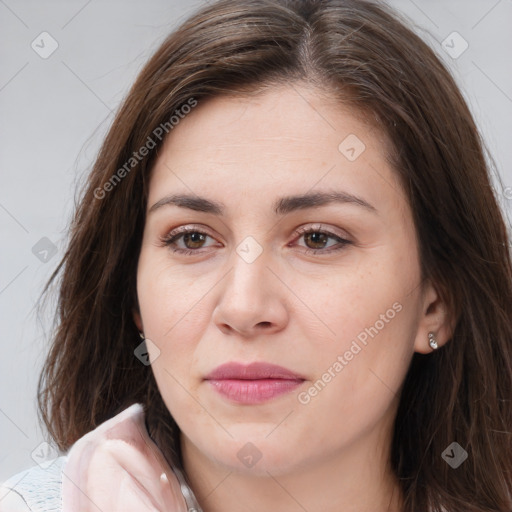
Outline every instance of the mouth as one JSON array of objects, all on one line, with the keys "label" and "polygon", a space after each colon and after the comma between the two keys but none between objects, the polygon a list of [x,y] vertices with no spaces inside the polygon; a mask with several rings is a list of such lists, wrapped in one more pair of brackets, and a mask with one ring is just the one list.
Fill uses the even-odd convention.
[{"label": "mouth", "polygon": [[305,378],[288,369],[272,364],[259,362],[246,365],[231,362],[221,365],[211,372],[205,379],[212,387],[218,393],[224,398],[232,402],[240,404],[255,404],[262,403],[294,390],[304,382]]}]

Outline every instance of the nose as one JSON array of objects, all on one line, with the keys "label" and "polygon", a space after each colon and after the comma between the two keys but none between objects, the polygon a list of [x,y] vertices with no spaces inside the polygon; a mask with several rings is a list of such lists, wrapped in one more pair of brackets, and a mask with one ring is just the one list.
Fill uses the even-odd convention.
[{"label": "nose", "polygon": [[218,285],[219,301],[214,310],[212,319],[217,327],[225,334],[237,334],[246,338],[250,338],[263,334],[269,334],[277,332],[284,328],[288,320],[287,296],[289,292],[284,284],[276,276],[276,271],[270,268],[268,259],[262,254],[254,261],[249,263],[235,253],[233,257],[233,266],[226,276]]}]

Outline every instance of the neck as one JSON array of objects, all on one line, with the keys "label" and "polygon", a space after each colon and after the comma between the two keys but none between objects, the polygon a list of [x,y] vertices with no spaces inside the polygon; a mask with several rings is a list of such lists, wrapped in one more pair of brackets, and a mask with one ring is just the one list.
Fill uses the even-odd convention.
[{"label": "neck", "polygon": [[389,465],[389,450],[383,449],[386,444],[379,441],[377,433],[374,437],[377,444],[368,443],[368,439],[359,439],[346,448],[321,459],[307,462],[307,467],[296,468],[277,476],[266,470],[264,475],[247,474],[220,464],[201,453],[188,439],[181,435],[181,441],[184,469],[191,487],[204,512],[229,512],[278,510],[282,512],[340,512],[401,512],[403,508],[402,495],[397,478],[393,474]]}]

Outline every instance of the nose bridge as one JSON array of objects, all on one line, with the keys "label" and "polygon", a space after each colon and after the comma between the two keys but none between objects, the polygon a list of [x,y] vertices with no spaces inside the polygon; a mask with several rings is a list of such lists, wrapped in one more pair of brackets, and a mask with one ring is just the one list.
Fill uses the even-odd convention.
[{"label": "nose bridge", "polygon": [[274,273],[270,270],[272,266],[271,249],[265,249],[252,237],[246,237],[236,247],[230,256],[230,269],[221,288],[213,319],[217,326],[223,330],[227,327],[242,334],[247,335],[258,333],[260,328],[265,327],[267,333],[283,328],[286,323],[287,314],[279,286],[275,284]]},{"label": "nose bridge", "polygon": [[269,259],[270,249],[266,249],[252,236],[247,236],[237,245],[235,250],[232,255],[232,262],[233,268],[228,280],[233,289],[235,296],[242,300],[246,300],[252,293],[253,297],[252,303],[255,303],[261,294],[269,291],[267,285],[266,281],[271,273],[267,267],[270,263]]}]

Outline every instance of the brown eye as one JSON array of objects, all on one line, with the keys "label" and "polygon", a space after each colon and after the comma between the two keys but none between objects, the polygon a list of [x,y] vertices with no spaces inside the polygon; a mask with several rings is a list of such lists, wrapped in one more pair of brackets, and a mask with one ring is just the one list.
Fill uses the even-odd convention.
[{"label": "brown eye", "polygon": [[207,235],[203,233],[197,232],[192,232],[188,233],[182,234],[184,245],[189,249],[196,249],[201,248],[205,240]]},{"label": "brown eye", "polygon": [[[309,248],[316,249],[321,249],[325,247],[330,237],[326,234],[321,232],[309,232],[304,235],[304,239],[307,241],[306,243]],[[313,244],[311,245],[308,244]]]},{"label": "brown eye", "polygon": [[187,255],[190,255],[195,253],[199,253],[201,248],[209,247],[205,245],[207,238],[213,238],[208,234],[192,227],[187,227],[183,228],[180,228],[161,238],[161,242],[164,246],[168,246],[175,252]]},{"label": "brown eye", "polygon": [[[352,242],[339,236],[334,233],[318,228],[310,227],[299,229],[298,234],[300,235],[299,240],[304,238],[305,246],[305,252],[310,253],[308,252],[323,254],[337,251],[342,249],[346,246],[352,244]],[[331,239],[334,243],[330,242]]]}]

